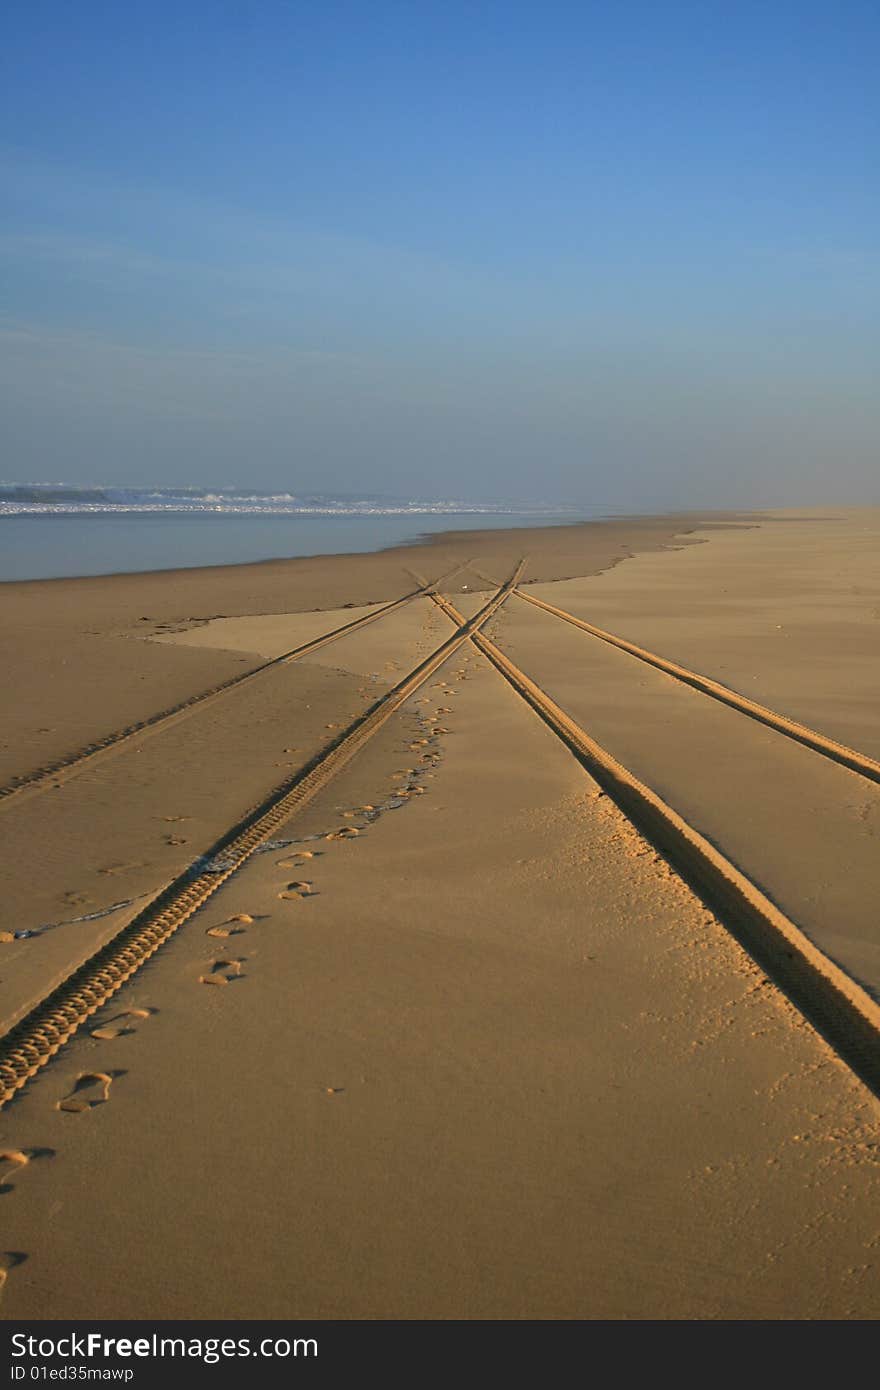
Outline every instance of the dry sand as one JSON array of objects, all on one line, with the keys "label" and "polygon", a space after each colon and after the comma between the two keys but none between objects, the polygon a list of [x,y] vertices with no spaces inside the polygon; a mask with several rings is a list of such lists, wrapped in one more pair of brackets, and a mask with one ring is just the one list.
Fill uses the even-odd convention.
[{"label": "dry sand", "polygon": [[[699,1318],[875,1317],[878,1312],[878,1103],[484,658],[466,646],[277,837],[296,842],[254,857],[94,1019],[104,1038],[83,1031],[0,1116],[5,1162],[4,1317]],[[878,674],[879,515],[749,517],[746,525],[673,521],[445,539],[412,552],[174,574],[5,586],[11,643],[21,670],[11,770],[37,766],[37,718],[51,727],[53,757],[358,615],[338,605],[390,600],[413,586],[402,565],[429,576],[473,558],[448,587],[462,610],[480,605],[460,590],[502,577],[527,547],[539,595],[876,754],[880,717],[868,694]],[[0,803],[7,853],[6,929],[67,919],[164,886],[237,818],[448,634],[449,622],[424,598],[144,739],[53,790]],[[715,705],[513,597],[491,625],[499,644],[588,729],[721,845],[848,969],[871,984],[876,966],[876,786]],[[9,1020],[120,925],[124,912],[0,946],[0,1011]],[[362,832],[351,839],[324,839],[344,825]]]}]

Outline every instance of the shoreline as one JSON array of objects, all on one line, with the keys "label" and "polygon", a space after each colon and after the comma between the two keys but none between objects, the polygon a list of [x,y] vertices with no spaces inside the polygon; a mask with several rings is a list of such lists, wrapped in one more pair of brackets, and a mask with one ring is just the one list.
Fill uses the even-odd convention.
[{"label": "shoreline", "polygon": [[[429,567],[428,580],[464,564],[458,583],[479,592],[488,585],[483,575],[467,566],[478,555],[477,570],[504,578],[529,548],[526,582],[550,581],[603,572],[641,551],[688,545],[702,515],[691,513],[544,527],[434,533],[423,542],[378,550],[156,571],[8,582],[0,586],[0,661],[17,677],[0,691],[0,724],[7,730],[6,747],[0,746],[0,782],[48,762],[232,677],[256,658],[215,648],[174,650],[153,639],[207,622],[218,616],[245,617],[268,613],[304,613],[388,603],[416,587],[411,571]],[[721,519],[717,513],[704,519],[710,528],[744,524],[737,513]],[[63,687],[67,705],[59,710],[55,692]]]},{"label": "shoreline", "polygon": [[[425,514],[406,518],[396,515],[304,516],[158,512],[139,514],[65,514],[61,516],[0,516],[0,536],[4,521],[12,526],[7,566],[28,566],[33,562],[22,558],[22,542],[33,542],[27,531],[31,522],[37,522],[38,552],[44,553],[46,565],[58,565],[59,548],[53,542],[60,539],[60,564],[73,566],[66,573],[8,574],[0,583],[84,577],[92,578],[271,562],[345,554],[369,554],[388,549],[420,545],[436,536],[576,524],[600,518],[548,512],[539,517],[512,511],[508,514],[462,513]],[[96,546],[102,568],[83,575],[78,566],[77,553],[87,553],[91,544]],[[44,530],[47,522],[71,523],[76,547],[65,547],[66,531]],[[112,561],[128,542],[133,548],[131,569],[124,562],[113,568]],[[187,557],[185,565],[171,562],[174,552]]]},{"label": "shoreline", "polygon": [[280,555],[202,565],[178,565],[142,570],[120,570],[93,573],[0,580],[0,596],[10,586],[19,585],[56,584],[125,579],[136,577],[173,576],[280,565],[308,561],[346,560],[370,556],[389,555],[402,550],[418,550],[451,543],[463,543],[471,537],[477,544],[491,537],[506,538],[535,532],[570,531],[588,527],[625,526],[630,528],[667,521],[684,524],[676,534],[687,534],[689,530],[704,524],[718,524],[742,522],[768,514],[763,512],[719,511],[696,510],[685,512],[627,513],[518,526],[465,529],[450,528],[439,531],[420,532],[409,538],[363,551],[330,550],[308,555]]}]

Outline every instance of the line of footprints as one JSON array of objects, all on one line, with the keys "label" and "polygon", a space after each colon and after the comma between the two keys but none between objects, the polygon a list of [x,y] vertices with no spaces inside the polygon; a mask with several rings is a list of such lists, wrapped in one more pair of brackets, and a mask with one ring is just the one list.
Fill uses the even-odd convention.
[{"label": "line of footprints", "polygon": [[[308,837],[307,841],[338,841],[358,838],[370,824],[387,811],[397,809],[411,798],[426,793],[421,780],[431,774],[441,756],[440,751],[429,746],[449,731],[439,725],[440,715],[452,712],[450,706],[440,706],[434,716],[416,715],[424,736],[413,739],[407,746],[408,751],[421,750],[422,767],[406,767],[392,774],[395,782],[390,795],[381,803],[368,803],[341,812],[342,818],[361,821],[356,825],[344,825],[332,831]],[[200,983],[211,986],[224,986],[241,977],[245,958],[215,958],[208,970],[199,976]],[[208,929],[206,935],[225,940],[241,934],[258,919],[249,913],[239,913]],[[315,849],[299,848],[276,861],[278,868],[293,872],[311,869],[325,851]],[[319,895],[312,878],[289,879],[278,892],[278,899],[286,902],[297,903]],[[273,842],[266,849],[280,848],[279,842]]]},{"label": "line of footprints", "polygon": [[[418,712],[419,735],[406,744],[407,751],[420,751],[421,766],[402,768],[393,774],[394,785],[389,796],[381,803],[368,803],[341,812],[342,819],[357,820],[359,824],[342,826],[332,831],[309,836],[302,841],[272,842],[263,849],[271,852],[286,845],[303,845],[310,842],[347,840],[357,838],[385,812],[401,808],[410,798],[426,794],[422,779],[431,776],[442,755],[435,745],[440,736],[450,733],[441,723],[441,717],[452,712],[451,705],[440,705],[433,716]],[[246,957],[217,957],[199,977],[200,984],[214,987],[224,987],[242,977]],[[226,940],[241,935],[259,919],[247,912],[232,915],[221,923],[207,928],[206,935],[215,939]],[[278,868],[291,872],[304,871],[317,867],[315,862],[325,851],[315,849],[298,848],[275,862]],[[295,878],[287,881],[277,894],[279,900],[296,904],[319,895],[312,878]],[[446,695],[456,694],[447,681],[434,683]],[[429,697],[423,697],[418,704],[432,703]],[[459,679],[467,679],[465,671],[457,672]]]},{"label": "line of footprints", "polygon": [[[450,705],[438,705],[433,715],[417,712],[418,734],[405,745],[407,751],[420,753],[419,766],[401,768],[392,774],[393,786],[385,800],[342,811],[342,818],[360,822],[355,825],[344,825],[330,832],[307,836],[305,841],[274,841],[264,846],[262,852],[276,852],[283,847],[291,851],[276,862],[278,867],[289,872],[313,868],[325,850],[291,847],[313,841],[337,841],[357,838],[385,812],[398,809],[414,797],[425,794],[424,779],[432,776],[443,754],[434,746],[439,738],[450,731],[441,724],[442,716],[453,712]],[[122,1071],[94,1071],[81,1072],[69,1093],[54,1103],[57,1110],[74,1116],[89,1112],[108,1102],[114,1080]],[[0,1196],[13,1192],[20,1175],[34,1162],[55,1157],[55,1150],[45,1147],[0,1150]],[[121,1010],[91,1030],[90,1036],[99,1041],[110,1041],[136,1033],[158,1011],[154,1008],[133,1008]],[[200,984],[222,987],[241,977],[245,957],[216,958],[198,978]],[[259,918],[242,911],[207,929],[206,936],[225,941],[243,933]],[[290,903],[300,902],[319,895],[311,879],[298,878],[287,881],[277,898]],[[0,1252],[0,1291],[10,1271],[27,1259],[22,1252]],[[447,681],[433,683],[442,696],[452,696],[457,693]],[[455,672],[459,681],[469,678],[463,668]],[[434,702],[425,696],[415,703],[422,705]]]}]

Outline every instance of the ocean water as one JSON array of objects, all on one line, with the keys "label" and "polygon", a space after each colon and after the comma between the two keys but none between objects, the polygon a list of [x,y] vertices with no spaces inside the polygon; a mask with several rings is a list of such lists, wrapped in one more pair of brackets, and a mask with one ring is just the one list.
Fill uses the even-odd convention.
[{"label": "ocean water", "polygon": [[68,490],[0,487],[0,581],[65,577],[226,564],[329,553],[365,552],[414,541],[420,536],[444,530],[484,529],[571,522],[588,516],[588,512],[538,506],[520,511],[497,503],[459,509],[454,502],[398,502],[375,499],[296,498],[248,494],[99,493]]}]

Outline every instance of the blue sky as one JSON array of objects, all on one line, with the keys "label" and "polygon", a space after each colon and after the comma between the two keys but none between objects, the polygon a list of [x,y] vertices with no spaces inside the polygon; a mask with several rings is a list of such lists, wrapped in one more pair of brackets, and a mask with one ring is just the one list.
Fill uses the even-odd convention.
[{"label": "blue sky", "polygon": [[64,5],[33,0],[6,18],[3,61],[0,376],[5,402],[4,478],[95,482],[224,483],[559,500],[630,507],[878,500],[878,10],[860,3],[476,3],[182,3]]}]

